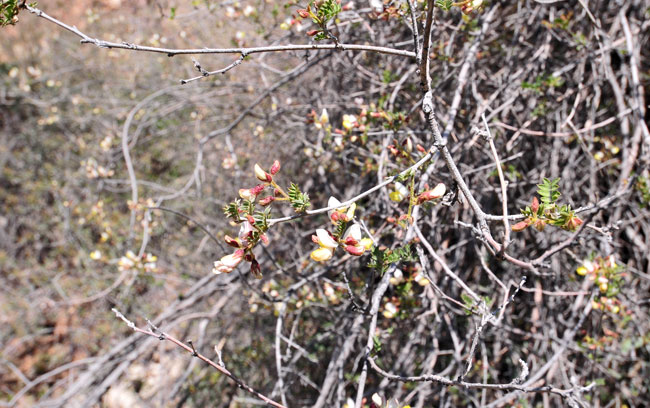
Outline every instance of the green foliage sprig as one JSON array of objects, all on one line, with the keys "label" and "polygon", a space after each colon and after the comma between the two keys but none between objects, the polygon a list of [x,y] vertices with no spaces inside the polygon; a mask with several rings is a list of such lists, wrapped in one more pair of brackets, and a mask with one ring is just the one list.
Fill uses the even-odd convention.
[{"label": "green foliage sprig", "polygon": [[404,262],[413,261],[415,258],[409,244],[402,247],[398,247],[392,250],[388,249],[380,249],[376,246],[372,251],[371,258],[368,267],[378,270],[382,276],[387,271],[391,264],[404,261]]},{"label": "green foliage sprig", "polygon": [[521,210],[522,214],[526,216],[524,220],[512,226],[512,231],[521,231],[532,225],[538,230],[542,232],[547,224],[561,228],[568,231],[575,231],[583,222],[580,218],[576,216],[570,205],[561,205],[557,202],[561,195],[559,188],[560,177],[552,180],[544,178],[542,183],[538,184],[538,188],[537,192],[541,200],[541,204],[537,197],[533,197],[531,205]]},{"label": "green foliage sprig", "polygon": [[319,41],[327,39],[331,39],[338,43],[338,39],[330,33],[326,25],[339,14],[343,10],[340,4],[340,0],[312,0],[309,4],[306,9],[301,9],[296,12],[303,18],[311,18],[314,24],[318,25],[319,29],[307,31],[307,34],[313,37],[315,41]]},{"label": "green foliage sprig", "polygon": [[20,5],[18,4],[18,0],[0,0],[0,26],[15,25],[18,21],[18,14],[20,10]]},{"label": "green foliage sprig", "polygon": [[311,205],[310,200],[308,194],[302,193],[297,185],[292,182],[288,190],[288,194],[290,202],[292,206],[296,212],[301,213],[305,211]]},{"label": "green foliage sprig", "polygon": [[453,0],[436,0],[435,2],[435,6],[442,9],[444,11],[448,11],[452,8],[453,4]]}]

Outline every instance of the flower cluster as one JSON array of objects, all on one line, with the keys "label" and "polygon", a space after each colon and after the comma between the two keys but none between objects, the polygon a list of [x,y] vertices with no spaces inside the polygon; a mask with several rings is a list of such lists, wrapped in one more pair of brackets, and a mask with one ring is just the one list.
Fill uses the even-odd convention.
[{"label": "flower cluster", "polygon": [[[362,256],[364,252],[372,247],[372,240],[369,238],[363,238],[359,224],[354,223],[345,229],[346,225],[353,220],[356,206],[353,202],[352,206],[334,209],[329,212],[329,218],[336,227],[335,234],[325,229],[316,229],[316,235],[312,235],[312,241],[320,246],[319,248],[313,251],[310,256],[314,261],[323,262],[330,260],[333,256],[336,249],[340,246],[349,254],[355,256]],[[340,201],[333,197],[328,200],[328,207],[335,207],[341,205]]]},{"label": "flower cluster", "polygon": [[329,123],[329,115],[327,109],[323,109],[320,115],[317,115],[316,111],[313,110],[307,115],[309,123],[313,123],[315,128],[319,130],[331,130],[331,126]]},{"label": "flower cluster", "polygon": [[[270,205],[276,201],[288,201],[296,212],[303,212],[310,205],[308,195],[301,192],[295,184],[291,184],[287,192],[276,183],[275,178],[281,168],[280,162],[275,160],[268,172],[256,163],[254,167],[254,176],[262,183],[250,188],[239,189],[238,193],[241,200],[237,200],[224,207],[224,213],[236,224],[240,224],[240,230],[237,237],[225,235],[224,240],[230,246],[235,248],[234,252],[224,256],[219,260],[215,262],[212,270],[214,274],[230,273],[243,261],[249,261],[251,274],[257,278],[262,278],[261,268],[253,253],[253,248],[260,242],[268,245],[268,239],[266,232],[269,227],[268,219],[270,215]],[[263,211],[256,210],[257,206],[262,207]]]},{"label": "flower cluster", "polygon": [[122,256],[118,262],[118,269],[121,271],[130,270],[134,270],[148,272],[153,272],[157,271],[157,257],[149,253],[146,253],[141,256],[137,256],[134,252],[128,250],[124,256]]},{"label": "flower cluster", "polygon": [[99,165],[94,158],[90,158],[81,162],[81,165],[85,167],[86,177],[89,179],[106,178],[114,176],[114,170],[108,169],[103,166]]},{"label": "flower cluster", "polygon": [[601,257],[597,257],[591,260],[586,260],[577,268],[576,273],[581,276],[585,276],[589,281],[598,286],[601,295],[594,299],[592,306],[596,309],[608,311],[617,314],[620,310],[620,301],[614,297],[619,293],[623,281],[622,266],[617,264],[613,255],[611,255],[605,258]]},{"label": "flower cluster", "polygon": [[605,258],[597,257],[592,260],[585,260],[581,266],[577,268],[576,273],[581,276],[586,276],[588,280],[598,285],[601,293],[608,293],[614,283],[616,292],[618,292],[622,275],[621,274],[622,267],[616,264],[614,255],[611,255]]}]

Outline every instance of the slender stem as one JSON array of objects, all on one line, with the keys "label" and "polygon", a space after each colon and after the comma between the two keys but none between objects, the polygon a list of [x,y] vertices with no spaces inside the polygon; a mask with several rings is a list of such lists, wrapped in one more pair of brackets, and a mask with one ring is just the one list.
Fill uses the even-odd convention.
[{"label": "slender stem", "polygon": [[154,328],[158,333],[151,330],[140,329],[131,321],[127,319],[124,315],[115,308],[111,309],[118,318],[125,322],[127,326],[136,332],[160,339],[161,341],[166,340],[185,350],[193,356],[198,358],[233,380],[240,388],[254,395],[269,405],[278,408],[287,408],[286,406],[276,402],[255,390],[233,374],[223,366],[213,361],[207,357],[197,352],[192,345],[189,346],[167,333]]},{"label": "slender stem", "polygon": [[178,49],[154,47],[128,43],[118,43],[92,38],[75,27],[68,25],[38,9],[27,5],[23,6],[30,12],[67,30],[81,38],[81,43],[86,43],[93,44],[101,48],[125,49],[135,51],[158,53],[166,54],[171,57],[176,55],[217,54],[240,54],[244,56],[257,53],[278,52],[309,50],[331,50],[376,52],[381,54],[394,55],[406,57],[415,58],[416,54],[411,51],[377,46],[354,44],[295,44],[275,46],[268,46],[244,48],[210,48],[188,49]]},{"label": "slender stem", "polygon": [[431,158],[432,154],[433,153],[429,152],[413,165],[396,175],[388,178],[383,182],[360,194],[352,198],[337,205],[330,206],[314,210],[308,210],[303,213],[285,217],[270,219],[268,221],[270,225],[297,219],[309,215],[313,215],[323,213],[340,208],[347,207],[359,200],[371,194],[401,177],[408,174],[421,166]]}]

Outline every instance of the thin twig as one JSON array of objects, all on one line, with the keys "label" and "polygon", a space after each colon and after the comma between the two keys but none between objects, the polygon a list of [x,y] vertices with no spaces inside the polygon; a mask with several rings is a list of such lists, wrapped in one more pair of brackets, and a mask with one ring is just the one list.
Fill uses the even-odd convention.
[{"label": "thin twig", "polygon": [[[198,358],[233,380],[239,387],[250,393],[270,405],[277,408],[287,408],[286,406],[276,402],[250,387],[224,367],[196,351],[193,346],[189,346],[167,333],[160,330],[150,322],[148,322],[152,329],[152,330],[139,329],[133,322],[129,320],[120,312],[115,307],[110,310],[112,310],[118,318],[125,322],[127,326],[136,332],[157,338],[162,341],[166,340],[185,350],[193,356]],[[155,329],[158,333],[154,332]]]}]

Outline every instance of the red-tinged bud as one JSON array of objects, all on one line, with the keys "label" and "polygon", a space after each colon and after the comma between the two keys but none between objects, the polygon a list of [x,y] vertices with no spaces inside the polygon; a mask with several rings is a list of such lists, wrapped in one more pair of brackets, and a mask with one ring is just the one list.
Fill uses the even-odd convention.
[{"label": "red-tinged bud", "polygon": [[378,118],[382,117],[382,113],[378,112],[373,112],[369,115],[374,118]]},{"label": "red-tinged bud", "polygon": [[342,8],[343,11],[347,11],[353,9],[354,7],[354,3],[351,1],[344,6]]},{"label": "red-tinged bud", "polygon": [[420,194],[417,199],[418,204],[428,201],[440,198],[444,195],[446,191],[446,187],[443,183],[439,183],[434,189],[426,191]]},{"label": "red-tinged bud", "polygon": [[241,243],[240,240],[231,237],[227,235],[225,235],[224,239],[227,244],[231,246],[236,248],[240,248],[241,247]]},{"label": "red-tinged bud", "polygon": [[260,240],[262,241],[264,245],[268,245],[269,241],[268,236],[265,234],[261,234],[260,236]]},{"label": "red-tinged bud", "polygon": [[530,224],[528,223],[530,222],[529,219],[525,219],[527,220],[521,221],[512,226],[512,230],[516,232],[522,231],[527,228]]},{"label": "red-tinged bud", "polygon": [[418,151],[423,153],[426,152],[426,149],[422,146],[419,144],[418,145],[417,143],[416,148]]},{"label": "red-tinged bud", "polygon": [[261,268],[259,264],[256,260],[253,260],[251,263],[251,268],[250,270],[252,275],[257,279],[261,279],[262,277]]},{"label": "red-tinged bud", "polygon": [[331,221],[335,223],[339,221],[342,218],[343,214],[337,211],[334,211],[331,215]]},{"label": "red-tinged bud", "polygon": [[356,246],[358,243],[358,241],[352,237],[350,236],[349,236],[345,239],[344,243],[347,245]]},{"label": "red-tinged bud", "polygon": [[313,243],[319,244],[319,240],[317,236],[316,235],[312,235],[311,238]]},{"label": "red-tinged bud", "polygon": [[573,216],[567,222],[565,226],[565,228],[569,231],[574,231],[578,229],[583,222],[580,218]]},{"label": "red-tinged bud", "polygon": [[533,214],[537,214],[539,209],[539,202],[537,198],[538,197],[533,197],[531,205],[531,209],[533,213]]},{"label": "red-tinged bud", "polygon": [[539,231],[543,231],[546,225],[546,222],[542,220],[538,220],[534,223],[534,227]]},{"label": "red-tinged bud", "polygon": [[274,175],[278,173],[281,167],[280,162],[277,160],[275,160],[272,165],[270,169],[271,176],[272,175]]},{"label": "red-tinged bud", "polygon": [[305,33],[309,36],[313,36],[317,34],[320,30],[310,30]]},{"label": "red-tinged bud", "polygon": [[343,130],[336,128],[334,131],[334,133],[341,135],[343,135],[347,133]]},{"label": "red-tinged bud", "polygon": [[349,245],[349,246],[344,247],[345,251],[354,256],[360,256],[364,254],[365,248],[361,246],[355,246]]},{"label": "red-tinged bud", "polygon": [[259,195],[264,189],[266,187],[264,184],[260,184],[250,189],[250,193],[255,196]]},{"label": "red-tinged bud", "polygon": [[254,217],[250,215],[246,215],[246,218],[251,225],[255,225],[255,221]]},{"label": "red-tinged bud", "polygon": [[399,217],[398,221],[402,221],[407,219],[408,217],[408,215],[407,214],[403,214]]},{"label": "red-tinged bud", "polygon": [[282,196],[282,192],[278,189],[274,189],[273,194],[276,197],[280,197]]},{"label": "red-tinged bud", "polygon": [[390,223],[395,223],[395,221],[396,221],[394,217],[387,217],[386,221]]},{"label": "red-tinged bud", "polygon": [[300,9],[298,10],[297,11],[298,15],[303,18],[309,18],[309,12],[305,9]]},{"label": "red-tinged bud", "polygon": [[259,204],[262,206],[266,206],[268,205],[275,200],[275,197],[273,196],[267,196],[259,201]]},{"label": "red-tinged bud", "polygon": [[244,259],[248,262],[252,262],[256,259],[255,258],[253,254],[249,252],[250,253],[246,253]]}]

